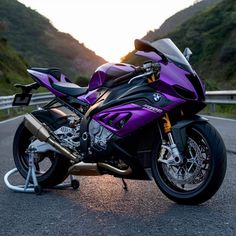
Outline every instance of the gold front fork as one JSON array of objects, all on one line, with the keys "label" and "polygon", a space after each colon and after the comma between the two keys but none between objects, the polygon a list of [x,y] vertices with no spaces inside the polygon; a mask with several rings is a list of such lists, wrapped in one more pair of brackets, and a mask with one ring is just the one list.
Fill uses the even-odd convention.
[{"label": "gold front fork", "polygon": [[162,118],[163,124],[163,128],[164,132],[168,137],[169,143],[170,145],[168,149],[171,153],[173,159],[171,160],[169,164],[176,165],[176,164],[178,165],[182,163],[182,161],[183,161],[178,149],[174,141],[172,133],[172,126],[169,117],[167,113],[166,112]]},{"label": "gold front fork", "polygon": [[163,126],[164,130],[164,133],[167,134],[171,132],[172,130],[171,122],[170,121],[169,117],[167,113],[166,112],[162,118],[163,122],[164,122]]}]

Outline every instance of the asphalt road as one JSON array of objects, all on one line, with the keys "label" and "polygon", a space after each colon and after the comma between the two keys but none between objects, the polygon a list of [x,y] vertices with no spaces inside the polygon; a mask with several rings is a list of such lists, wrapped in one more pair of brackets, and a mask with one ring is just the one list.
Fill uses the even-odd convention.
[{"label": "asphalt road", "polygon": [[76,191],[71,189],[65,190],[49,190],[39,197],[34,194],[16,193],[8,190],[4,183],[3,178],[6,172],[14,167],[11,148],[13,136],[16,128],[19,123],[19,119],[6,122],[0,123],[0,215],[0,235],[96,235],[213,235],[225,235],[230,236],[236,235],[236,149],[236,121],[213,119],[211,117],[210,121],[219,131],[222,135],[228,151],[228,167],[226,176],[223,185],[214,197],[204,204],[197,206],[189,206],[177,205],[166,198],[158,189],[153,181],[127,181],[129,190],[125,192],[122,187],[122,182],[118,179],[108,176],[80,178],[81,182],[81,188]]}]

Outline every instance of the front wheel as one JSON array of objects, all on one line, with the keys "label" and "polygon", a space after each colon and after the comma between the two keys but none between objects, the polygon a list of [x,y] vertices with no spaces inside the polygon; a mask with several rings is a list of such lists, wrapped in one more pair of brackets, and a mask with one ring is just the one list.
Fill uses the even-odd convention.
[{"label": "front wheel", "polygon": [[199,204],[204,202],[211,198],[217,191],[221,185],[225,175],[227,162],[225,146],[222,139],[216,129],[205,121],[204,123],[195,123],[189,126],[186,131],[187,133],[187,144],[184,153],[182,153],[183,158],[183,162],[181,165],[167,164],[171,155],[164,146],[153,151],[152,160],[152,171],[154,179],[162,192],[170,199],[181,204]]}]

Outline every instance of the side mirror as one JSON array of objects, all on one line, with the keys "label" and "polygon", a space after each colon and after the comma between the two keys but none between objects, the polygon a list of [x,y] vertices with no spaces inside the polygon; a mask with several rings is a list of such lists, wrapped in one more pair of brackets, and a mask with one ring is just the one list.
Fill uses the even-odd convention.
[{"label": "side mirror", "polygon": [[190,58],[193,53],[192,52],[189,48],[185,48],[184,52],[183,53],[183,54],[187,60],[188,62]]}]

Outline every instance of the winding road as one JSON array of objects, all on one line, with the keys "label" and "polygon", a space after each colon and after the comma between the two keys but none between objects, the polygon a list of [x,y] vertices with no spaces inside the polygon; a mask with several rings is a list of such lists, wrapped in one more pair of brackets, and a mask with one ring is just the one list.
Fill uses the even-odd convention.
[{"label": "winding road", "polygon": [[[236,121],[232,120],[213,118],[209,118],[210,122],[216,127],[221,134],[225,142],[228,153],[228,167],[226,176],[222,186],[215,196],[207,202],[198,206],[189,206],[177,205],[166,198],[159,190],[153,181],[138,181],[128,180],[128,192],[123,190],[121,180],[109,176],[93,177],[80,177],[81,188],[76,191],[71,189],[63,190],[48,190],[40,196],[34,194],[16,193],[9,190],[5,185],[3,179],[6,172],[14,167],[12,152],[12,141],[15,130],[22,118],[16,118],[16,119],[0,122],[0,214],[0,235],[87,235],[166,235],[223,235],[232,236],[236,235]],[[19,175],[15,181],[21,181]]]}]

